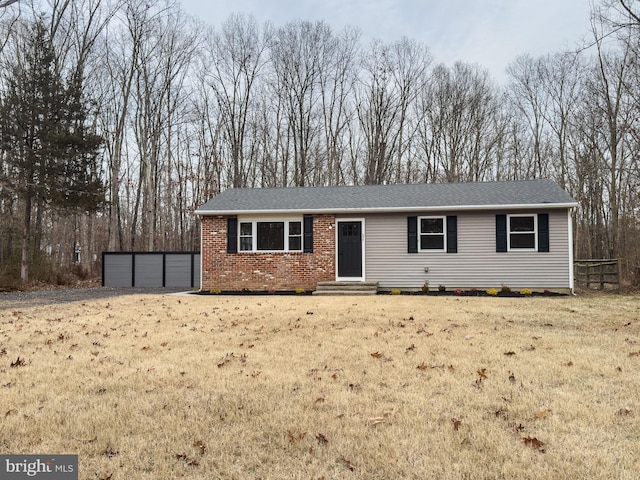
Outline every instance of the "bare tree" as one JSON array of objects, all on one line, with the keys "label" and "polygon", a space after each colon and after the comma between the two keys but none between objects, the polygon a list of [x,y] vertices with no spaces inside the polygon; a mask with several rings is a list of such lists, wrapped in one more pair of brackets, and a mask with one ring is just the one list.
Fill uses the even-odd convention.
[{"label": "bare tree", "polygon": [[488,73],[475,66],[458,62],[450,69],[443,65],[437,66],[433,71],[428,86],[423,90],[419,105],[419,114],[422,119],[419,128],[419,140],[425,164],[424,180],[431,181],[439,180],[448,182],[485,180],[493,175],[493,166],[495,151],[502,134],[502,129],[497,101],[497,93],[489,80]]},{"label": "bare tree", "polygon": [[585,72],[582,57],[572,53],[560,53],[541,59],[540,65],[543,84],[549,98],[548,107],[541,113],[554,135],[553,148],[554,153],[552,162],[554,166],[554,177],[563,188],[571,187],[575,171],[572,167],[571,149],[570,144],[572,129],[572,123],[575,123],[575,112],[580,101],[581,92],[584,86],[583,79]]},{"label": "bare tree", "polygon": [[270,47],[271,60],[275,78],[276,94],[280,96],[285,107],[287,126],[291,142],[293,167],[291,183],[297,186],[304,186],[310,183],[317,165],[317,156],[313,154],[318,144],[321,131],[320,124],[322,118],[321,111],[320,80],[323,70],[328,68],[325,52],[333,40],[333,34],[328,25],[322,22],[295,22],[276,30],[271,38]]},{"label": "bare tree", "polygon": [[246,148],[250,117],[254,108],[256,84],[265,62],[266,39],[262,38],[254,18],[233,14],[223,25],[219,32],[211,31],[208,42],[205,78],[215,94],[219,113],[221,117],[225,143],[228,147],[229,160],[231,169],[230,185],[234,187],[245,186],[252,166],[249,161],[250,157]]},{"label": "bare tree", "polygon": [[0,8],[4,8],[16,3],[17,3],[21,0],[5,0],[1,2],[0,3]]},{"label": "bare tree", "polygon": [[320,70],[320,91],[322,107],[324,138],[324,152],[323,156],[326,163],[314,184],[332,184],[336,185],[344,183],[343,163],[348,153],[346,136],[348,132],[348,123],[352,120],[353,114],[351,99],[355,85],[357,72],[355,67],[358,53],[358,40],[360,35],[358,31],[351,29],[345,29],[341,35],[328,41],[324,51],[326,60],[322,62],[327,67]]},{"label": "bare tree", "polygon": [[532,147],[530,155],[523,159],[523,172],[527,178],[549,177],[550,171],[550,154],[547,142],[547,131],[548,126],[544,120],[549,101],[543,82],[544,72],[541,59],[535,59],[528,55],[519,57],[507,67],[507,72],[511,80],[509,84],[509,96],[514,105],[520,112],[528,128],[528,135],[531,139]]},{"label": "bare tree", "polygon": [[150,8],[148,2],[141,3],[133,0],[126,10],[131,32],[141,31],[139,52],[133,82],[134,117],[133,121],[139,169],[131,225],[131,249],[135,247],[139,218],[141,226],[140,235],[142,239],[141,247],[148,251],[153,250],[158,241],[158,218],[162,197],[159,190],[161,182],[167,180],[166,169],[175,118],[185,79],[197,43],[193,37],[194,33],[188,30],[186,20],[179,9],[158,4],[155,8]]},{"label": "bare tree", "polygon": [[605,149],[602,153],[608,175],[604,182],[607,187],[608,203],[611,224],[609,245],[606,252],[611,256],[615,256],[620,250],[620,212],[619,207],[621,191],[620,186],[626,171],[627,154],[622,143],[629,120],[628,98],[625,94],[625,84],[627,80],[630,49],[625,47],[620,55],[608,54],[603,47],[598,25],[594,23],[593,27],[597,50],[596,66],[590,87],[597,92],[595,107],[599,110],[603,123],[603,127],[601,133]]},{"label": "bare tree", "polygon": [[403,155],[406,149],[406,131],[410,109],[415,101],[424,81],[430,60],[427,49],[418,43],[405,38],[399,42],[390,45],[377,41],[373,41],[368,51],[363,54],[361,65],[360,85],[356,92],[355,99],[363,149],[363,183],[368,184],[379,184],[397,180]]}]

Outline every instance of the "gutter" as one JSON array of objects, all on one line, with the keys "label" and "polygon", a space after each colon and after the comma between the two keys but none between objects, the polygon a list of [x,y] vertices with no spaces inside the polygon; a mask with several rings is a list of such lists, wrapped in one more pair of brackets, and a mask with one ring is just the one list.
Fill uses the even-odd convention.
[{"label": "gutter", "polygon": [[392,207],[352,208],[323,208],[301,209],[278,209],[240,210],[196,210],[193,214],[201,216],[208,216],[271,214],[323,214],[390,213],[431,212],[456,211],[497,211],[563,209],[572,209],[578,206],[577,202],[569,203],[551,203],[529,204],[487,205],[451,205],[420,207],[414,206]]}]

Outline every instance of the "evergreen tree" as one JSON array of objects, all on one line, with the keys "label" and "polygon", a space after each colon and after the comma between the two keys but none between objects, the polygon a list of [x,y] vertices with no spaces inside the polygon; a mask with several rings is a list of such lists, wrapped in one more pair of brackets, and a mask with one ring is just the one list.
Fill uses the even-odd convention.
[{"label": "evergreen tree", "polygon": [[99,165],[101,141],[89,123],[90,113],[84,94],[81,75],[72,75],[65,81],[57,63],[55,49],[43,21],[39,18],[30,25],[21,50],[16,56],[14,63],[6,71],[5,88],[0,105],[0,141],[8,168],[12,173],[13,188],[23,207],[22,228],[21,277],[23,282],[28,282],[31,245],[33,241],[32,222],[34,208],[52,209],[66,213],[98,210],[104,201],[104,188],[99,173]]}]

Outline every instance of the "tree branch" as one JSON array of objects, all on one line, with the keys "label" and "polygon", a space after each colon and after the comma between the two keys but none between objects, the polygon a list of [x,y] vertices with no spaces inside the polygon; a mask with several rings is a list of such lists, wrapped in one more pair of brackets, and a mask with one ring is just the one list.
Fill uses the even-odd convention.
[{"label": "tree branch", "polygon": [[627,0],[619,0],[619,1],[621,5],[625,10],[634,20],[640,24],[640,16],[632,11],[630,7],[624,2]]}]

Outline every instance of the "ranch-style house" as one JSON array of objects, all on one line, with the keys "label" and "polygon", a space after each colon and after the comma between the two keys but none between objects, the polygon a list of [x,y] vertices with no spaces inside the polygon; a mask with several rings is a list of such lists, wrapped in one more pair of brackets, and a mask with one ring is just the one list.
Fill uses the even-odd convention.
[{"label": "ranch-style house", "polygon": [[572,291],[573,287],[573,243],[572,210],[578,205],[568,193],[551,180],[359,186],[272,188],[236,188],[226,190],[195,210],[201,219],[201,290],[243,291],[315,290],[320,282],[374,282],[379,289],[419,290],[426,284],[433,290],[443,285],[448,289],[483,289],[505,285],[513,289],[552,290]]}]

